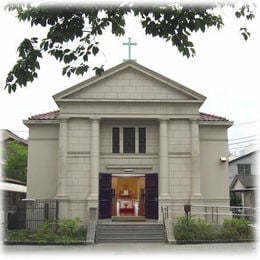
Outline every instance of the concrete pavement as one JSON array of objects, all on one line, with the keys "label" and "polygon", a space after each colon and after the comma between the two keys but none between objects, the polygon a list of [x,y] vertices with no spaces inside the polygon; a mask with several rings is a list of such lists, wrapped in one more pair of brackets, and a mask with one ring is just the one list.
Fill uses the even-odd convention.
[{"label": "concrete pavement", "polygon": [[196,258],[201,258],[210,256],[210,258],[215,257],[222,258],[225,256],[232,257],[239,257],[247,255],[252,256],[256,255],[258,251],[258,247],[257,243],[236,243],[214,244],[177,245],[172,245],[157,243],[138,243],[134,244],[130,243],[124,243],[120,244],[108,243],[104,244],[100,244],[83,246],[17,246],[19,245],[11,246],[2,246],[2,253],[6,259],[10,257],[10,259],[17,255],[21,260],[23,255],[27,260],[29,255],[36,255],[40,258],[43,257],[54,258],[61,254],[66,258],[67,256],[70,260],[72,256],[79,257],[93,256],[105,256],[105,258],[111,258],[116,259],[118,256],[121,260],[123,255],[124,259],[130,257],[137,256],[136,258],[143,257],[147,260],[146,256],[150,258],[154,257],[158,260],[158,256],[166,254],[189,257]]}]

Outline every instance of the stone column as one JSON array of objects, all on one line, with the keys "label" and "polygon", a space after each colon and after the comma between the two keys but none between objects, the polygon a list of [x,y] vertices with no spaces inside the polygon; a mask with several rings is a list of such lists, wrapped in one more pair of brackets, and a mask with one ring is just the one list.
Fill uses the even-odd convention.
[{"label": "stone column", "polygon": [[68,129],[68,124],[66,119],[62,119],[60,120],[59,133],[59,139],[58,158],[58,170],[57,189],[57,195],[67,195],[67,149]]},{"label": "stone column", "polygon": [[60,120],[59,131],[59,138],[58,159],[58,166],[57,187],[57,192],[56,199],[59,200],[59,217],[62,218],[69,218],[68,205],[67,183],[67,154],[68,132],[68,120],[66,119],[62,119]]},{"label": "stone column", "polygon": [[199,128],[199,121],[197,120],[191,120],[191,172],[191,199],[200,199],[201,197],[200,177],[200,147]]},{"label": "stone column", "polygon": [[159,119],[159,169],[159,196],[162,197],[168,196],[169,190],[169,186],[168,167],[168,119]]},{"label": "stone column", "polygon": [[98,185],[100,166],[100,119],[98,118],[92,118],[91,121],[91,143],[90,164],[90,177],[89,188],[90,192],[89,199],[93,200],[97,200],[98,198]]}]

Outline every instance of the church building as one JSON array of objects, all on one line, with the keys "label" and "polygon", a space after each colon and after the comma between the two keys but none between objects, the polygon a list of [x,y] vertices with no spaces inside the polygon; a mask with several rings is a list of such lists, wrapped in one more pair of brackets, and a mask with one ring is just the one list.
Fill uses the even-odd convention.
[{"label": "church building", "polygon": [[228,156],[228,143],[227,130],[233,123],[222,117],[206,114],[199,111],[206,98],[200,94],[133,61],[129,60],[106,71],[100,77],[95,76],[53,96],[59,110],[43,114],[35,115],[23,122],[29,129],[28,179],[27,186],[27,199],[57,199],[65,205],[60,211],[60,217],[72,218],[79,217],[87,223],[89,207],[98,207],[98,219],[108,219],[114,216],[141,216],[147,219],[160,219],[160,206],[174,203],[229,206],[229,185],[228,164],[225,160]]}]

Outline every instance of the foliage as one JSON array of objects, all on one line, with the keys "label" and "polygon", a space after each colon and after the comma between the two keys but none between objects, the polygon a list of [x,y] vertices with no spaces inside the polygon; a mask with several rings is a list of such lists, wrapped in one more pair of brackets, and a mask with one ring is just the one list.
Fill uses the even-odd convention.
[{"label": "foliage", "polygon": [[58,223],[58,227],[59,233],[66,235],[64,236],[73,237],[74,235],[78,231],[79,227],[78,229],[80,222],[80,218],[76,218],[72,219],[63,219]]},{"label": "foliage", "polygon": [[177,240],[213,240],[217,238],[218,234],[218,232],[217,227],[209,224],[206,224],[204,220],[200,219],[196,219],[194,218],[190,219],[188,225],[187,224],[186,218],[182,217],[183,218],[179,218],[177,223],[174,229],[175,236]]},{"label": "foliage", "polygon": [[9,240],[12,241],[26,241],[29,236],[30,238],[31,232],[29,230],[25,229],[19,229],[21,230],[16,230],[11,232],[8,237]]},{"label": "foliage", "polygon": [[6,162],[4,166],[4,169],[6,177],[26,182],[27,178],[27,162],[28,150],[27,146],[21,145],[18,141],[14,140],[12,141],[7,142],[5,149],[5,154]]},{"label": "foliage", "polygon": [[250,227],[250,222],[244,219],[236,219],[236,218],[224,220],[223,226],[218,226],[204,223],[206,222],[201,219],[197,219],[193,218],[189,220],[188,225],[185,217],[182,217],[178,219],[177,223],[174,227],[174,231],[176,240],[205,240],[228,239],[253,239],[253,231]]},{"label": "foliage", "polygon": [[249,225],[250,223],[250,222],[242,218],[233,218],[231,219],[225,219],[224,221],[222,234],[223,238],[228,239],[241,239],[252,238],[252,231]]},{"label": "foliage", "polygon": [[[9,93],[16,91],[17,86],[21,87],[26,86],[28,82],[32,82],[38,76],[37,72],[40,68],[40,60],[45,53],[54,57],[58,61],[64,64],[62,74],[69,77],[73,72],[77,75],[82,75],[89,70],[89,60],[91,56],[96,56],[99,52],[99,43],[96,38],[103,35],[106,30],[110,30],[111,34],[117,36],[121,36],[125,34],[126,18],[127,15],[132,14],[139,19],[139,21],[146,34],[154,37],[158,37],[167,41],[177,48],[180,53],[187,57],[195,56],[195,49],[191,37],[191,33],[200,31],[204,32],[211,27],[221,28],[224,24],[222,16],[218,14],[215,10],[218,5],[214,4],[206,6],[195,6],[175,4],[160,4],[149,6],[143,6],[135,4],[121,4],[106,6],[82,6],[70,4],[66,4],[59,6],[52,4],[47,5],[43,4],[34,5],[27,3],[20,3],[16,4],[9,4],[6,8],[10,11],[16,11],[19,21],[28,21],[32,27],[37,26],[47,27],[48,31],[46,37],[42,39],[35,37],[28,39],[24,39],[18,48],[19,59],[7,76],[5,87]],[[235,16],[238,18],[253,19],[254,15],[249,5],[244,5],[241,7],[234,7]],[[245,40],[251,35],[244,26],[240,31]],[[104,70],[103,66],[93,68],[97,76],[101,75]]]},{"label": "foliage", "polygon": [[80,227],[80,221],[79,217],[74,219],[61,219],[58,223],[54,222],[49,222],[47,221],[42,224],[40,229],[36,232],[32,232],[27,229],[17,230],[10,233],[8,237],[9,241],[30,241],[46,243],[51,242],[62,242],[67,243],[75,241],[84,241],[86,238],[86,230]]}]

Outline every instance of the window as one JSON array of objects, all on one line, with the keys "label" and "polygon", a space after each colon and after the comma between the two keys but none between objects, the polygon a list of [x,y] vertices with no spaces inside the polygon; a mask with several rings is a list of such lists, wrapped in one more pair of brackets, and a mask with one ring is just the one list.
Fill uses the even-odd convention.
[{"label": "window", "polygon": [[139,128],[139,153],[146,153],[146,129],[144,128]]},{"label": "window", "polygon": [[251,165],[249,164],[238,164],[237,166],[238,170],[238,174],[241,175],[250,175],[251,173]]},{"label": "window", "polygon": [[112,131],[112,152],[115,153],[119,153],[120,148],[119,143],[119,128],[113,128]]},{"label": "window", "polygon": [[123,152],[126,153],[135,153],[135,128],[124,128],[123,131]]},{"label": "window", "polygon": [[123,128],[117,127],[113,127],[112,130],[112,153],[146,153],[146,128],[128,127]]}]

